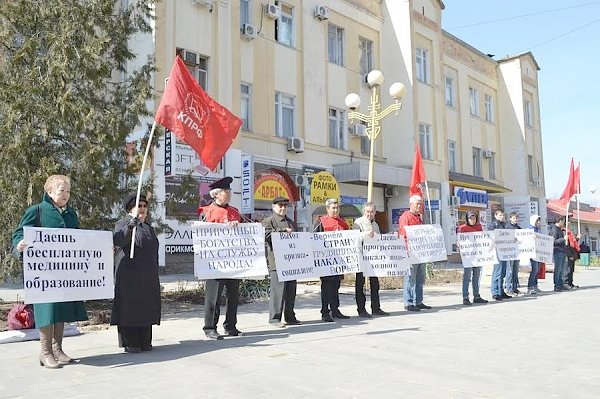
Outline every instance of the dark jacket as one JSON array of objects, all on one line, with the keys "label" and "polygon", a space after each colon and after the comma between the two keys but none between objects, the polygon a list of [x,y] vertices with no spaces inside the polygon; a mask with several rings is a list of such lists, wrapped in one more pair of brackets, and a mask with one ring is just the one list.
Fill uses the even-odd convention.
[{"label": "dark jacket", "polygon": [[508,229],[521,229],[521,227],[517,224],[513,224],[509,222],[504,224],[506,226],[503,228]]},{"label": "dark jacket", "polygon": [[125,327],[143,327],[160,324],[161,316],[161,305],[160,286],[158,274],[159,269],[158,262],[158,240],[152,226],[146,223],[140,223],[136,229],[134,258],[130,259],[131,238],[132,232],[128,225],[132,218],[128,215],[116,223],[113,235],[113,242],[115,246],[115,295],[113,303],[111,318],[111,325],[117,325]]},{"label": "dark jacket", "polygon": [[554,252],[565,252],[566,250],[565,233],[561,230],[563,229],[559,227],[554,224],[549,227],[549,232],[548,230],[549,235],[553,236],[554,240]]},{"label": "dark jacket", "polygon": [[[69,205],[61,212],[54,204],[48,193],[44,194],[42,202],[27,209],[12,237],[12,243],[15,248],[21,239],[23,239],[23,226],[32,226],[52,228],[79,228],[77,213]],[[36,328],[44,327],[59,322],[70,322],[87,320],[87,315],[85,307],[82,301],[69,302],[34,304],[34,316]]]},{"label": "dark jacket", "polygon": [[501,229],[505,229],[507,228],[505,222],[501,222],[494,218],[494,219],[491,224],[490,229],[490,230]]},{"label": "dark jacket", "polygon": [[291,228],[293,231],[297,231],[297,227],[295,223],[285,215],[281,216],[274,213],[262,221],[262,225],[264,226],[265,230],[265,241],[267,253],[267,259],[268,267],[270,271],[275,271],[276,269],[275,259],[272,244],[272,233],[277,232],[285,232],[287,228]]}]

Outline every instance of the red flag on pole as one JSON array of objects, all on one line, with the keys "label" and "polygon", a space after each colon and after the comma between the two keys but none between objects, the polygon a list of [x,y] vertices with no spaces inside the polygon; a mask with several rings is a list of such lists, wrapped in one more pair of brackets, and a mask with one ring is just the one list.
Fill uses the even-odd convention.
[{"label": "red flag on pole", "polygon": [[199,155],[206,166],[212,170],[216,167],[237,136],[242,120],[208,96],[189,72],[181,59],[177,57],[170,73],[168,83],[163,95],[155,117],[155,120],[193,148]]},{"label": "red flag on pole", "polygon": [[568,182],[559,200],[560,204],[565,206],[569,203],[572,196],[577,193],[576,188],[575,177],[574,162],[572,158],[571,162]]},{"label": "red flag on pole", "polygon": [[575,168],[574,173],[574,190],[576,194],[580,194],[581,193],[580,180],[580,165],[579,162],[577,168]]},{"label": "red flag on pole", "polygon": [[413,163],[410,186],[409,187],[409,195],[419,195],[423,198],[422,184],[426,179],[425,172],[420,151],[419,144],[416,147],[415,155]]}]

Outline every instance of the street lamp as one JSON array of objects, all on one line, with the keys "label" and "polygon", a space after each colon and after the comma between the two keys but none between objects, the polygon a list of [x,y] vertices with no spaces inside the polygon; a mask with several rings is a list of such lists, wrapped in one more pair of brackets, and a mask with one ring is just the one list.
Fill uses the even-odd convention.
[{"label": "street lamp", "polygon": [[388,93],[394,98],[395,102],[382,111],[378,92],[384,80],[383,72],[376,70],[372,70],[367,76],[367,81],[371,89],[371,93],[370,104],[368,108],[369,113],[365,114],[355,111],[360,105],[360,97],[355,93],[348,94],[345,99],[345,105],[351,110],[348,114],[350,121],[357,119],[367,123],[367,135],[370,141],[370,149],[367,202],[372,202],[374,162],[374,144],[381,130],[380,124],[380,120],[395,111],[397,115],[402,106],[401,100],[405,93],[405,86],[401,83],[396,82],[391,85]]}]

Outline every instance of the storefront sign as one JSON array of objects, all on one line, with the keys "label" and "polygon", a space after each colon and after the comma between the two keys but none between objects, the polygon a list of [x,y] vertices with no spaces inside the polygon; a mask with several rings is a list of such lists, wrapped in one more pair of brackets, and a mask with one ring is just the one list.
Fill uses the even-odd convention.
[{"label": "storefront sign", "polygon": [[254,200],[258,200],[271,201],[278,196],[282,196],[292,200],[293,196],[291,190],[283,179],[279,175],[271,174],[267,174],[259,177],[255,182]]},{"label": "storefront sign", "polygon": [[252,155],[248,154],[242,154],[241,159],[242,166],[241,173],[241,208],[240,210],[242,214],[248,214],[254,212],[254,195],[253,197],[254,189],[254,181],[253,162]]},{"label": "storefront sign", "polygon": [[341,195],[340,199],[343,204],[360,205],[362,205],[367,202],[367,198],[365,197],[357,197]]},{"label": "storefront sign", "polygon": [[334,198],[339,199],[340,195],[339,185],[334,177],[331,173],[327,172],[319,172],[314,175],[311,186],[311,204],[324,204],[326,200],[330,198]]},{"label": "storefront sign", "polygon": [[504,197],[504,205],[505,221],[509,221],[510,214],[514,212],[518,214],[518,223],[523,229],[529,225],[529,221],[531,206],[531,202],[529,196],[513,196],[511,197]]},{"label": "storefront sign", "polygon": [[482,190],[475,189],[455,186],[454,191],[455,196],[459,197],[460,200],[459,205],[462,206],[486,208],[488,203],[488,195],[486,191]]}]

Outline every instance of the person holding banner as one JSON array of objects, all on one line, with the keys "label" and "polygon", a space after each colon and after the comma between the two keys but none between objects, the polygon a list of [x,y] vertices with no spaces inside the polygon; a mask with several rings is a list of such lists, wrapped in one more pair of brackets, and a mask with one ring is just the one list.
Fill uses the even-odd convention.
[{"label": "person holding banner", "polygon": [[[224,338],[217,331],[217,326],[220,315],[219,299],[221,296],[224,288],[226,288],[227,304],[226,318],[223,325],[226,335],[231,336],[238,336],[243,333],[236,328],[237,320],[237,310],[239,302],[240,286],[241,279],[220,279],[216,280],[207,280],[205,288],[205,317],[203,330],[209,339],[215,339],[220,340]],[[231,189],[230,185],[233,180],[231,177],[226,177],[209,184],[210,191],[209,194],[213,198],[213,202],[207,206],[199,208],[201,215],[201,220],[207,222],[227,224],[233,227],[237,226],[241,221],[241,213],[234,207],[229,205],[231,198]]]},{"label": "person holding banner", "polygon": [[[403,289],[404,293],[404,308],[409,311],[419,311],[423,309],[430,309],[433,307],[423,304],[423,288],[426,276],[426,263],[420,263],[411,265],[410,272],[410,276],[405,276]],[[398,234],[406,239],[405,226],[423,224],[422,220],[423,198],[419,195],[412,195],[409,199],[409,210],[405,211],[400,217],[398,222],[399,226]]]},{"label": "person holding banner", "polygon": [[[380,229],[378,223],[374,220],[376,213],[376,204],[373,202],[368,202],[363,205],[363,216],[356,219],[353,224],[353,229],[361,231],[361,237],[372,237],[376,234],[380,234]],[[358,315],[361,317],[370,318],[371,316],[366,309],[366,297],[364,291],[365,279],[363,273],[356,273],[355,290],[355,295],[357,306]],[[384,316],[389,314],[381,309],[380,305],[379,290],[379,281],[377,277],[369,277],[370,290],[371,296],[371,306],[372,314]]]},{"label": "person holding banner", "polygon": [[297,319],[294,312],[294,308],[297,284],[296,280],[280,282],[278,278],[271,234],[279,232],[285,232],[289,233],[297,231],[297,226],[286,214],[288,209],[289,199],[284,197],[276,197],[272,202],[272,208],[273,214],[262,221],[262,224],[265,228],[265,238],[267,253],[267,261],[269,269],[270,283],[269,323],[280,326],[282,317],[282,311],[286,325],[298,325],[302,323]]},{"label": "person holding banner", "polygon": [[[123,206],[128,215],[116,223],[113,235],[113,241],[115,248],[115,292],[111,316],[111,325],[117,325],[119,347],[123,347],[125,352],[132,353],[152,350],[152,325],[159,325],[161,318],[161,301],[158,259],[158,239],[153,228],[146,221],[148,214],[148,202],[145,196],[141,195],[139,199],[139,206],[135,208],[136,198],[136,193],[131,193],[124,199]],[[130,259],[131,238],[134,227],[136,228],[134,258]]]},{"label": "person holding banner", "polygon": [[[465,267],[463,275],[462,293],[463,297],[463,304],[468,306],[472,305],[469,298],[469,283],[472,277],[473,297],[473,303],[479,303],[484,304],[489,302],[481,297],[479,291],[479,286],[481,275],[482,267]],[[458,231],[460,233],[478,232],[484,230],[478,220],[478,213],[470,211],[466,213],[466,223],[459,226]]]},{"label": "person holding banner", "polygon": [[[505,292],[503,285],[506,274],[507,266],[508,262],[498,260],[499,263],[494,265],[492,274],[491,291],[492,297],[497,301],[501,301],[505,299],[513,298]],[[494,221],[492,222],[490,230],[502,229],[506,229],[504,218],[504,213],[502,209],[496,209],[494,213]]]},{"label": "person holding banner", "polygon": [[567,230],[568,241],[568,245],[566,251],[566,259],[565,276],[563,279],[567,288],[572,289],[576,289],[580,287],[573,284],[573,278],[575,267],[575,262],[579,257],[580,251],[579,240],[581,236],[579,234],[576,236],[569,230]]},{"label": "person holding banner", "polygon": [[[516,260],[511,260],[507,262],[506,276],[505,281],[505,289],[511,292],[515,295],[521,294],[521,291],[518,290],[519,284],[518,277],[520,262],[517,258]],[[521,229],[518,223],[518,215],[516,212],[512,212],[509,216],[509,223],[504,225],[506,229]]]},{"label": "person holding banner", "polygon": [[568,242],[568,238],[564,230],[566,217],[562,216],[561,215],[549,229],[549,235],[553,236],[554,240],[553,254],[554,266],[553,276],[554,282],[554,291],[557,292],[568,290],[565,286],[563,280],[563,275],[565,266],[566,254],[566,243]]},{"label": "person holding banner", "polygon": [[[23,239],[23,227],[28,226],[55,228],[70,228],[75,229],[79,227],[78,217],[74,209],[67,205],[70,198],[70,192],[71,186],[69,177],[62,175],[50,175],[44,185],[45,193],[41,202],[28,208],[22,217],[19,224],[12,237],[12,241],[20,259],[27,245]],[[83,321],[88,319],[83,301],[70,301],[55,303],[38,303],[33,305],[35,325],[39,330],[41,349],[39,360],[40,365],[52,369],[60,368],[62,364],[72,363],[74,359],[64,353],[62,346],[65,322]]]},{"label": "person holding banner", "polygon": [[[538,287],[538,275],[540,264],[541,263],[530,258],[531,271],[528,280],[528,286],[527,291],[530,295],[534,295],[542,292]],[[535,214],[530,217],[530,224],[529,228],[534,230],[535,233],[539,233],[540,229],[541,219],[539,215]]]},{"label": "person holding banner", "polygon": [[[322,321],[329,322],[334,322],[334,318],[342,319],[346,319],[350,318],[339,311],[339,289],[344,275],[333,275],[329,276],[320,277],[321,281],[321,296],[322,306],[321,311],[322,317]],[[325,201],[327,215],[320,217],[313,229],[314,232],[323,232],[343,230],[350,230],[348,224],[339,215],[339,204],[337,199],[330,198]]]}]

